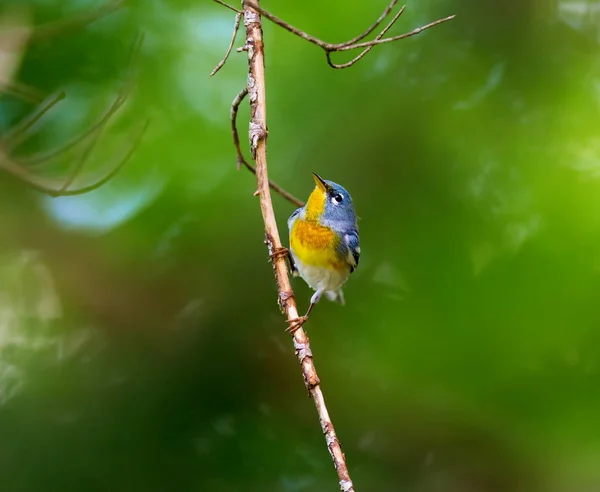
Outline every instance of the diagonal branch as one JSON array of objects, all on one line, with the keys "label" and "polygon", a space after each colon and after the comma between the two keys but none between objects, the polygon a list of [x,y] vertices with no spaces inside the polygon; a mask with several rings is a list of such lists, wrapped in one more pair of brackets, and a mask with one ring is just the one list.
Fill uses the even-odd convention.
[{"label": "diagonal branch", "polygon": [[[336,44],[323,41],[295,27],[264,9],[254,0],[244,0],[244,4],[276,24],[299,37],[322,48],[325,52],[328,63],[332,68],[347,68],[353,65],[368,53],[372,47],[377,45],[396,41],[417,35],[426,30],[449,20],[453,19],[455,15],[449,16],[435,21],[406,33],[388,38],[382,38],[385,34],[392,26],[404,11],[405,7],[404,5],[386,27],[372,41],[358,42],[372,32],[389,14],[398,1],[392,0],[374,24],[361,34],[345,42]],[[336,64],[331,61],[330,54],[333,52],[347,51],[362,48],[368,48],[349,62],[342,64]],[[215,0],[219,3],[224,3],[218,0]]]},{"label": "diagonal branch", "polygon": [[[96,133],[108,123],[108,122],[126,101],[130,94],[133,87],[133,73],[131,73],[122,88],[120,92],[102,118],[67,143],[53,149],[36,154],[25,159],[18,160],[21,165],[28,166],[33,166],[46,163],[74,147],[82,141]],[[142,36],[139,34],[134,42],[130,56],[129,67],[133,67],[137,56],[141,47]],[[47,112],[50,108],[43,108],[43,114]],[[0,145],[3,143],[0,138]],[[17,145],[12,145],[13,149]]]},{"label": "diagonal branch", "polygon": [[112,179],[125,165],[131,158],[139,146],[149,125],[149,120],[145,120],[140,124],[138,126],[138,130],[129,135],[127,144],[124,146],[124,150],[122,154],[115,157],[115,163],[111,167],[111,171],[103,176],[80,188],[67,190],[61,193],[56,193],[52,196],[71,196],[84,194],[97,189]]},{"label": "diagonal branch", "polygon": [[11,83],[5,84],[0,83],[0,93],[6,92],[6,93],[15,95],[25,101],[39,104],[43,102],[44,98],[44,93],[36,88],[20,82],[12,81]]},{"label": "diagonal branch", "polygon": [[[289,322],[298,318],[298,313],[285,259],[287,250],[282,247],[270,193],[267,166],[266,140],[268,135],[267,128],[266,109],[264,48],[260,13],[247,3],[244,7],[244,24],[246,28],[246,40],[249,70],[248,77],[248,86],[251,114],[250,129],[249,133],[252,151],[256,164],[257,192],[260,199],[260,205],[265,227],[266,239],[277,283],[279,304]],[[293,333],[295,352],[302,369],[305,384],[315,404],[330,455],[336,469],[341,490],[345,492],[354,492],[353,484],[350,478],[344,455],[326,406],[315,367],[308,337],[301,327]]]},{"label": "diagonal branch", "polygon": [[[248,89],[246,86],[236,97],[232,103],[230,116],[231,122],[232,135],[237,157],[237,165],[238,171],[243,164],[250,172],[256,175],[256,169],[244,157],[241,149],[239,136],[236,123],[239,106],[248,93]],[[302,207],[305,203],[288,192],[273,181],[269,179],[269,184],[270,188],[287,200],[298,207]]]},{"label": "diagonal branch", "polygon": [[454,19],[457,15],[452,15],[437,20],[403,34],[383,39],[376,39],[371,41],[353,44],[349,46],[341,46],[333,51],[345,51],[367,47],[372,47],[378,45],[400,40],[417,35],[430,28],[450,20]]},{"label": "diagonal branch", "polygon": [[[143,35],[139,33],[133,42],[129,57],[128,70],[130,72],[117,97],[100,120],[71,141],[56,148],[25,159],[18,160],[10,154],[24,141],[30,128],[34,125],[57,103],[66,96],[62,92],[52,98],[45,104],[7,132],[4,136],[0,137],[0,169],[4,170],[21,180],[35,189],[54,197],[59,196],[69,196],[81,194],[91,191],[101,186],[113,177],[124,166],[138,146],[149,123],[145,120],[140,128],[133,132],[133,137],[127,139],[125,150],[114,157],[115,162],[110,167],[110,171],[90,184],[75,189],[71,188],[85,165],[102,132],[114,115],[125,103],[133,87],[135,62],[141,50]],[[79,158],[72,168],[64,182],[57,184],[55,179],[39,176],[31,171],[32,166],[49,163],[56,157],[62,154],[88,139]]]},{"label": "diagonal branch", "polygon": [[242,13],[238,12],[235,17],[234,26],[232,37],[226,53],[223,58],[213,70],[210,74],[211,77],[215,75],[225,64],[231,52],[236,39],[240,24]]},{"label": "diagonal branch", "polygon": [[256,174],[255,168],[248,163],[244,157],[241,148],[239,136],[237,128],[237,116],[240,105],[248,93],[248,88],[244,87],[235,97],[231,107],[230,115],[232,135],[234,144],[236,151],[236,158],[237,169],[239,170],[242,164],[251,169],[252,173]]},{"label": "diagonal branch", "polygon": [[39,176],[31,172],[5,155],[0,155],[0,168],[8,172],[31,187],[52,197],[81,195],[97,189],[106,183],[111,179],[121,170],[131,157],[139,145],[146,130],[149,122],[145,120],[138,130],[133,133],[133,138],[129,139],[123,153],[115,159],[115,163],[111,166],[111,171],[92,181],[92,183],[75,189],[63,189],[65,185],[55,179]]},{"label": "diagonal branch", "polygon": [[38,109],[34,110],[31,114],[7,131],[4,135],[0,136],[0,146],[2,146],[4,151],[12,149],[18,146],[23,140],[25,133],[51,109],[59,102],[66,97],[65,93],[62,91],[52,97]]},{"label": "diagonal branch", "polygon": [[127,98],[127,93],[118,96],[100,120],[95,123],[71,140],[64,144],[53,149],[44,151],[30,156],[24,159],[14,159],[24,166],[29,167],[47,163],[52,159],[61,155],[96,133],[107,124],[112,117],[124,103]]},{"label": "diagonal branch", "polygon": [[[246,42],[244,48],[238,51],[247,51],[249,69],[247,86],[234,99],[231,110],[231,126],[238,168],[243,165],[257,176],[257,194],[260,198],[260,205],[265,227],[266,242],[272,262],[278,290],[278,302],[289,323],[298,319],[298,312],[289,277],[286,261],[288,250],[282,246],[269,189],[282,193],[268,178],[266,142],[268,135],[266,112],[264,49],[261,15],[287,30],[324,50],[328,63],[332,68],[341,69],[352,66],[366,55],[374,46],[414,36],[425,30],[454,18],[450,16],[430,23],[407,33],[386,38],[384,37],[406,9],[404,5],[372,41],[361,41],[374,31],[392,11],[398,0],[392,0],[376,21],[362,33],[346,42],[335,44],[325,42],[287,23],[260,7],[259,0],[243,0],[244,25],[246,29]],[[328,448],[338,476],[340,488],[344,492],[354,492],[354,486],[350,478],[344,455],[326,406],[314,364],[309,340],[301,326],[293,332],[295,352],[302,369],[305,384],[314,401]],[[250,166],[242,154],[236,122],[239,106],[246,96],[249,96],[251,115],[249,134],[251,151],[257,167]],[[360,53],[347,63],[337,64],[331,60],[331,53],[361,49]],[[232,49],[236,34],[235,28],[233,37],[224,59],[217,67],[213,74],[224,64]],[[236,12],[236,28],[240,11],[221,0],[213,0]],[[294,200],[290,200],[299,205],[302,203]]]},{"label": "diagonal branch", "polygon": [[[326,51],[326,55],[327,61],[330,66],[335,69],[342,69],[347,68],[351,66],[357,62],[369,52],[374,46],[367,46],[361,53],[351,60],[343,64],[338,64],[334,63],[331,59],[331,51]],[[375,40],[381,40],[385,34],[394,24],[397,20],[403,13],[405,9],[404,5],[395,15],[392,19],[380,33],[376,36]],[[356,38],[352,40],[351,39],[352,43],[348,42],[348,47],[355,42]],[[390,10],[395,2],[394,0],[389,6]],[[386,15],[388,14],[384,12]]]},{"label": "diagonal branch", "polygon": [[108,118],[105,124],[99,126],[97,130],[85,147],[81,155],[73,167],[66,180],[57,192],[58,194],[63,193],[69,189],[79,174],[83,169],[87,161],[90,154],[94,148],[98,141],[102,132],[108,122]]},{"label": "diagonal branch", "polygon": [[218,3],[223,6],[236,13],[238,13],[242,14],[244,12],[241,10],[239,10],[232,6],[222,0],[213,0],[217,3]]},{"label": "diagonal branch", "polygon": [[[394,7],[397,4],[398,0],[392,0],[391,2],[384,10],[377,20],[366,30],[361,34],[345,42],[340,44],[340,46],[348,46],[360,41],[373,32],[382,21],[387,17]],[[399,12],[398,17],[404,11],[405,7],[404,5]]]}]

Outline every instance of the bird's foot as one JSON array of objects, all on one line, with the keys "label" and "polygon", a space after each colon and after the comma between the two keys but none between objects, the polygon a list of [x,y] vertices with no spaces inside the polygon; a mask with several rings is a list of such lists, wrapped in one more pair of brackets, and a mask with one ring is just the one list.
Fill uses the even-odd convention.
[{"label": "bird's foot", "polygon": [[299,317],[289,320],[288,319],[289,326],[290,325],[285,331],[288,333],[293,334],[304,325],[305,322],[307,321],[308,317],[307,315]]},{"label": "bird's foot", "polygon": [[270,255],[270,261],[273,262],[277,261],[280,258],[287,259],[291,273],[296,278],[299,274],[299,273],[296,267],[290,252],[289,249],[282,246],[283,247],[275,248]]},{"label": "bird's foot", "polygon": [[276,261],[281,258],[290,258],[290,254],[289,249],[282,246],[277,248],[273,248],[273,250],[270,255],[270,259],[272,262]]}]

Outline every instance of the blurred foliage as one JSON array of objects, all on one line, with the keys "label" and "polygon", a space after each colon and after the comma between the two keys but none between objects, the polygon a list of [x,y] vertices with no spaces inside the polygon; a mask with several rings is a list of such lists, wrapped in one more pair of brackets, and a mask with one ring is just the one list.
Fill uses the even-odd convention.
[{"label": "blurred foliage", "polygon": [[[362,263],[345,288],[346,307],[322,301],[307,326],[324,391],[358,490],[429,492],[556,492],[598,490],[600,441],[600,317],[596,303],[600,294],[599,2],[538,0],[500,2],[423,0],[410,3],[393,32],[404,32],[442,16],[458,13],[456,20],[399,43],[379,46],[353,68],[337,72],[327,68],[322,51],[269,23],[265,24],[270,176],[295,195],[306,198],[312,187],[311,170],[344,185],[353,195],[361,221]],[[51,199],[33,191],[6,174],[0,174],[0,472],[1,491],[336,491],[336,479],[278,307],[252,175],[236,169],[229,127],[229,105],[246,80],[245,55],[236,53],[214,79],[207,76],[226,50],[234,14],[211,1],[129,1],[127,7],[67,35],[31,41],[24,55],[17,79],[46,93],[64,89],[68,97],[41,122],[20,151],[24,157],[66,140],[97,119],[122,83],[131,44],[138,30],[145,33],[136,91],[95,152],[96,171],[137,120],[150,118],[150,129],[133,159],[113,181],[87,196]],[[377,2],[309,0],[305,2],[264,2],[276,15],[327,41],[340,42],[360,32],[385,6]],[[37,26],[97,6],[99,2],[38,0],[1,6],[25,8]],[[0,133],[32,110],[30,106],[4,93],[0,102]],[[282,232],[293,206],[274,197]],[[307,305],[310,290],[300,281],[295,281],[300,307]],[[249,113],[244,106],[238,121],[242,134]],[[48,174],[63,172],[72,160],[68,157]]]}]

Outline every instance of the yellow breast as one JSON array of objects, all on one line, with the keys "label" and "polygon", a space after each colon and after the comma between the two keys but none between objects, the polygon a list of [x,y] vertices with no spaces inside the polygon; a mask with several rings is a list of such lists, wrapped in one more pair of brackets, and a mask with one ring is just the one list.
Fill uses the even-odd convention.
[{"label": "yellow breast", "polygon": [[293,252],[299,260],[308,265],[319,266],[340,269],[345,267],[344,259],[340,259],[337,249],[340,239],[331,229],[321,226],[314,222],[301,219],[297,219],[292,227],[290,234],[290,245]]}]

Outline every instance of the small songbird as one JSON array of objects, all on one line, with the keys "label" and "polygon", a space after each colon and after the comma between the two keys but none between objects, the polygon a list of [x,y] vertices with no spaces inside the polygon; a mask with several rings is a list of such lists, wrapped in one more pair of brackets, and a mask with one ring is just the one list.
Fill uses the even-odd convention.
[{"label": "small songbird", "polygon": [[342,288],[352,272],[357,268],[360,256],[359,237],[356,215],[350,194],[341,186],[331,181],[325,180],[313,172],[316,186],[305,205],[294,212],[288,220],[292,272],[302,277],[315,292],[311,299],[306,315],[290,321],[288,331],[293,332],[302,326],[313,308],[324,293],[329,300],[345,303]]}]

